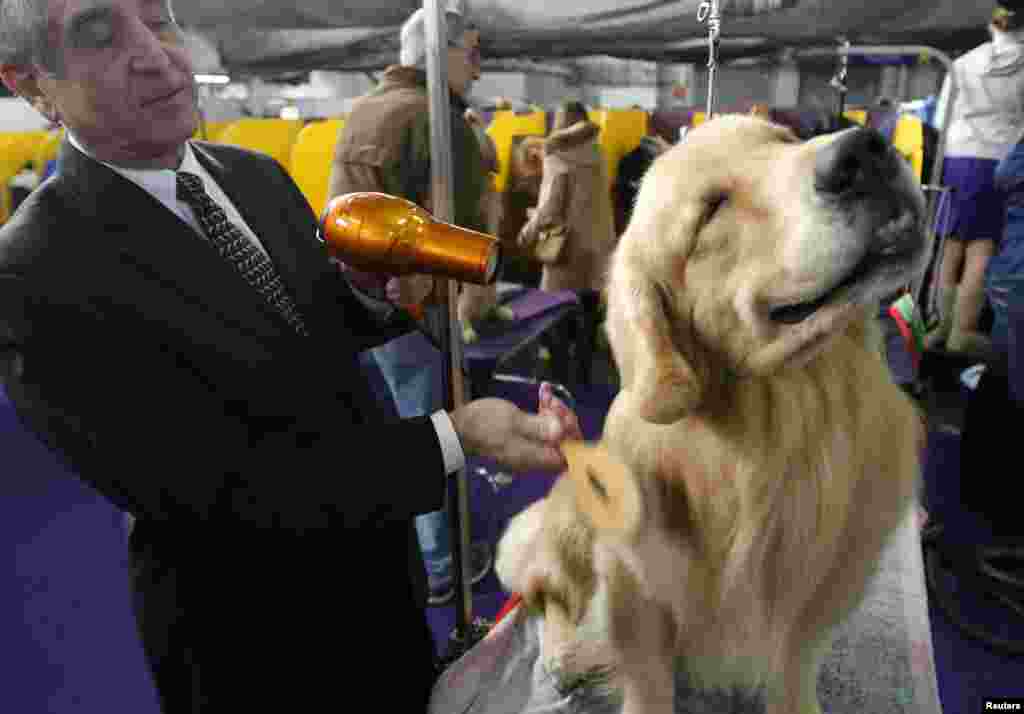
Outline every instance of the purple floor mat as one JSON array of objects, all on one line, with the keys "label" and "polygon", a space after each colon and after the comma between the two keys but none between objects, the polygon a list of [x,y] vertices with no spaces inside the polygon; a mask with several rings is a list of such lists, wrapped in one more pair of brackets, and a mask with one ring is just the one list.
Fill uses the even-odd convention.
[{"label": "purple floor mat", "polygon": [[568,291],[550,292],[530,289],[522,292],[504,304],[511,309],[517,321],[534,317],[568,304],[578,304],[578,298],[576,292]]},{"label": "purple floor mat", "polygon": [[[0,678],[0,710],[28,714],[99,712],[106,714],[159,714],[155,694],[142,654],[131,613],[122,514],[63,468],[43,446],[23,432],[0,389],[0,434],[2,438],[0,492],[0,544],[9,555],[0,586],[0,659],[6,663],[9,676]],[[978,712],[981,696],[1024,696],[1021,661],[995,655],[963,636],[933,606],[931,618],[940,691],[946,713]],[[959,437],[935,432],[930,437],[925,473],[926,501],[931,512],[946,523],[948,535],[961,542],[982,543],[988,536],[984,522],[960,506]],[[556,475],[535,473],[521,475],[497,493],[486,480],[471,474],[474,528],[495,543],[508,518],[547,493]],[[602,384],[574,395],[585,436],[597,437],[615,390]],[[494,617],[508,597],[492,573],[475,588],[474,611],[479,616]],[[456,620],[453,606],[429,609],[429,623],[439,643],[445,645]],[[536,408],[535,386],[495,384],[494,389],[529,411]],[[974,476],[997,478],[1006,471],[987,469]],[[978,603],[977,618],[985,619],[984,604]]]},{"label": "purple floor mat", "polygon": [[0,452],[2,460],[0,487],[0,550],[8,553],[9,569],[0,572],[0,660],[6,664],[0,680],[0,711],[22,714],[58,714],[77,712],[103,712],[107,714],[158,714],[157,697],[145,662],[131,609],[126,534],[122,513],[63,467],[45,447],[23,430],[0,387]]}]

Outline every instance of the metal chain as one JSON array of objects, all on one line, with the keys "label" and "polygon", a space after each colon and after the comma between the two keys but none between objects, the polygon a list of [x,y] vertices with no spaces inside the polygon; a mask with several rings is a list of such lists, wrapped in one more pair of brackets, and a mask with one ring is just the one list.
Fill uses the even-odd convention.
[{"label": "metal chain", "polygon": [[714,115],[716,100],[715,83],[717,78],[718,58],[721,30],[721,16],[719,0],[703,0],[698,9],[697,19],[699,23],[708,25],[709,33],[708,85],[706,119],[710,119]]},{"label": "metal chain", "polygon": [[846,83],[848,77],[850,41],[844,37],[839,37],[840,48],[837,72],[830,82],[830,86],[836,90],[838,95],[836,118],[836,127],[840,126],[845,112],[845,105],[848,88]]}]

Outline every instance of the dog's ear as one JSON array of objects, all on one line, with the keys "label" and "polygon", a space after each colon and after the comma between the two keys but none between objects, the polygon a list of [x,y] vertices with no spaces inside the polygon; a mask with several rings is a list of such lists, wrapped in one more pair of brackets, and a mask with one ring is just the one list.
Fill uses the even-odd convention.
[{"label": "dog's ear", "polygon": [[667,296],[639,271],[631,269],[626,265],[618,265],[613,269],[606,328],[623,376],[622,396],[632,404],[630,411],[640,418],[656,424],[674,423],[693,410],[702,398],[703,387],[699,375],[680,350],[673,337]]}]

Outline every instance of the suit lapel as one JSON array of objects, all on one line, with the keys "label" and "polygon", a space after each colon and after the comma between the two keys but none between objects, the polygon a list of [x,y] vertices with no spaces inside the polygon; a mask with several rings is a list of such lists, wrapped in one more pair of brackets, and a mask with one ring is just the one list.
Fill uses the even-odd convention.
[{"label": "suit lapel", "polygon": [[61,150],[59,180],[74,210],[103,226],[101,243],[119,252],[122,262],[136,265],[178,292],[184,302],[201,304],[205,310],[219,315],[222,320],[265,337],[294,334],[282,318],[239,274],[235,268],[220,258],[201,236],[142,188],[65,142]]}]

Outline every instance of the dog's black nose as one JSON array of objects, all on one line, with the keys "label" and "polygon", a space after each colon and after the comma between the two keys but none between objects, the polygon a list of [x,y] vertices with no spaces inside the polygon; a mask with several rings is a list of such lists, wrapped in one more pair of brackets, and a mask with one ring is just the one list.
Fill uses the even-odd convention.
[{"label": "dog's black nose", "polygon": [[815,186],[819,191],[831,194],[843,194],[850,191],[879,185],[892,179],[897,168],[893,151],[885,137],[874,129],[858,128],[847,132],[818,151],[815,164]]}]

